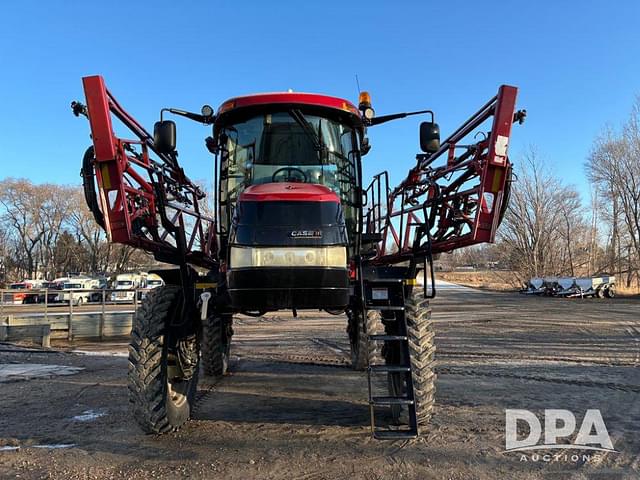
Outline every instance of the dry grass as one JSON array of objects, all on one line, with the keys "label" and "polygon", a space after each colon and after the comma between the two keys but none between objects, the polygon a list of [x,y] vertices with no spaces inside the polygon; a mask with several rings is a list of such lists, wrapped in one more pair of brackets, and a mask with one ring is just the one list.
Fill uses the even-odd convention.
[{"label": "dry grass", "polygon": [[521,284],[518,280],[517,276],[511,271],[504,271],[488,270],[486,271],[454,272],[436,272],[436,278],[466,286],[484,289],[505,291],[510,290],[520,290]]},{"label": "dry grass", "polygon": [[619,295],[628,296],[640,295],[640,286],[636,285],[632,285],[631,287],[627,287],[621,283],[617,283],[616,286],[616,291]]}]

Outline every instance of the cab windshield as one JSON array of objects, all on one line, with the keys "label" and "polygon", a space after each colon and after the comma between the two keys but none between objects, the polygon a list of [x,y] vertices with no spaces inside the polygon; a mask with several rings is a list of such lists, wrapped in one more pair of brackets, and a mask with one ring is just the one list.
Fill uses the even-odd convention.
[{"label": "cab windshield", "polygon": [[228,216],[228,210],[236,201],[240,192],[250,185],[277,182],[293,182],[322,184],[336,192],[341,199],[347,223],[355,220],[357,173],[357,147],[355,130],[348,125],[326,117],[304,113],[296,108],[284,111],[264,113],[223,127],[221,131],[221,215]]}]

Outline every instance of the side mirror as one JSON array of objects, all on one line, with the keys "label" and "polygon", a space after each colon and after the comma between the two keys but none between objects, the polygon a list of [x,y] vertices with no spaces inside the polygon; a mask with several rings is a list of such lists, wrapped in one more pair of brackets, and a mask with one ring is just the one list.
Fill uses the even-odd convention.
[{"label": "side mirror", "polygon": [[157,122],[154,125],[154,142],[159,152],[167,154],[175,152],[176,146],[176,124],[172,121],[166,120]]},{"label": "side mirror", "polygon": [[367,154],[371,149],[371,145],[369,141],[368,137],[363,137],[361,142],[360,151],[361,155],[363,156]]},{"label": "side mirror", "polygon": [[433,122],[422,122],[420,125],[420,146],[422,151],[426,153],[435,153],[440,147],[440,130],[438,124]]}]

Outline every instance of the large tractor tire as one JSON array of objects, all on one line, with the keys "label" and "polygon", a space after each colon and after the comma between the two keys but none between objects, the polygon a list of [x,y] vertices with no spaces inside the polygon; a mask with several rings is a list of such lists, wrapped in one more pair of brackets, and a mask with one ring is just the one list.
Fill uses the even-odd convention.
[{"label": "large tractor tire", "polygon": [[226,374],[228,369],[231,339],[232,331],[231,327],[232,319],[232,315],[222,315],[215,313],[207,318],[202,327],[202,362],[205,375],[210,376],[221,376]]},{"label": "large tractor tire", "polygon": [[[411,367],[417,421],[419,429],[423,429],[427,426],[432,414],[435,398],[435,387],[436,375],[434,370],[435,364],[435,349],[433,323],[431,319],[431,312],[428,299],[425,299],[422,293],[415,293],[405,301],[405,315]],[[388,384],[389,394],[393,396],[399,396],[406,394],[406,384],[403,374],[395,373],[388,373]],[[385,350],[386,364],[399,364],[404,363],[402,353],[397,344],[389,345]],[[391,413],[396,423],[401,423],[401,413],[402,409],[398,406],[392,406]],[[393,330],[386,333],[394,335],[400,332]]]},{"label": "large tractor tire", "polygon": [[128,389],[134,418],[145,433],[163,433],[175,430],[184,424],[190,417],[193,408],[197,386],[199,362],[198,337],[194,334],[183,335],[179,339],[176,330],[169,328],[170,320],[181,312],[182,300],[181,288],[172,284],[151,290],[143,301],[135,316],[129,348]]},{"label": "large tractor tire", "polygon": [[414,293],[405,303],[405,309],[410,357],[418,426],[423,427],[427,425],[431,417],[435,400],[435,384],[436,380],[435,365],[435,348],[433,323],[428,299],[425,299],[422,293]]},{"label": "large tractor tire", "polygon": [[363,317],[362,310],[356,309],[347,311],[348,321],[347,333],[349,334],[352,369],[362,371],[367,368],[370,363],[375,363],[375,359],[380,347],[373,342],[369,342],[368,335],[377,333],[381,327],[380,312],[369,309]]}]

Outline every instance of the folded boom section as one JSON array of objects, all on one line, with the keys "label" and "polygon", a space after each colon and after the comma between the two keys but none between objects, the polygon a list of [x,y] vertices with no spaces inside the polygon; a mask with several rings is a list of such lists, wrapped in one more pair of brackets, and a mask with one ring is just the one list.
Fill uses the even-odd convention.
[{"label": "folded boom section", "polygon": [[[380,264],[391,264],[428,256],[483,242],[492,242],[508,201],[511,176],[511,165],[507,156],[507,151],[512,123],[523,120],[526,113],[522,111],[514,114],[517,91],[515,87],[501,86],[497,95],[486,104],[442,143],[438,151],[432,154],[418,154],[416,165],[396,189],[390,190],[387,171],[377,175],[366,191],[367,205],[363,218],[363,232],[379,236],[383,239],[376,245],[376,256],[369,261]],[[444,165],[435,166],[436,160],[443,160]]]},{"label": "folded boom section", "polygon": [[[107,89],[101,76],[83,77],[83,82],[93,142],[93,164],[97,186],[98,205],[90,205],[96,216],[104,219],[102,223],[110,241],[126,244],[152,252],[158,260],[179,265],[186,262],[210,268],[216,263],[216,249],[214,220],[201,212],[199,203],[205,196],[199,187],[187,178],[177,161],[177,156],[159,152],[150,134],[122,108]],[[120,121],[124,127],[134,134],[135,140],[120,138],[114,132],[113,117]],[[86,182],[91,169],[85,164],[82,171]],[[158,160],[151,159],[150,153],[154,153]]]}]

